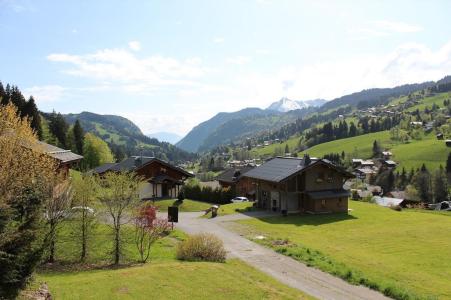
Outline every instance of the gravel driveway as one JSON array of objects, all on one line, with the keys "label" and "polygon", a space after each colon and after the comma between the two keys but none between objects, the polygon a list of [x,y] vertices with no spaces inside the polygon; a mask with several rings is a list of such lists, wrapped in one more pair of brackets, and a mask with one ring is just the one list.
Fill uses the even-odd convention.
[{"label": "gravel driveway", "polygon": [[[281,282],[319,299],[341,299],[345,300],[358,299],[389,299],[381,294],[365,287],[352,285],[338,278],[314,268],[307,267],[306,265],[291,258],[277,253],[272,250],[259,245],[226,228],[225,223],[240,219],[253,217],[252,213],[248,215],[237,214],[220,217],[213,219],[207,219],[199,218],[203,213],[196,212],[194,213],[180,213],[177,227],[186,232],[191,234],[203,232],[213,233],[223,240],[226,249],[229,257],[239,258],[257,269],[275,278]],[[262,217],[262,212],[257,215]]]}]

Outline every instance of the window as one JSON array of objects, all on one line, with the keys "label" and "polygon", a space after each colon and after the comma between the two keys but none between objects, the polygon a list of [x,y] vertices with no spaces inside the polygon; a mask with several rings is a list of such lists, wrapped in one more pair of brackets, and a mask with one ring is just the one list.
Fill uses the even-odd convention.
[{"label": "window", "polygon": [[338,207],[341,207],[342,205],[342,198],[339,198],[337,204]]},{"label": "window", "polygon": [[327,182],[332,183],[334,178],[333,175],[333,173],[331,172],[327,174]]},{"label": "window", "polygon": [[324,199],[322,200],[321,201],[321,207],[324,208],[326,207],[326,200]]}]

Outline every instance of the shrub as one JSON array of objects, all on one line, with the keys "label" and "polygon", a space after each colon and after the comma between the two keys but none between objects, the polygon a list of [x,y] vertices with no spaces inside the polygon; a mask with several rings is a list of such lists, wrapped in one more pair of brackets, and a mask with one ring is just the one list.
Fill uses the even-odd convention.
[{"label": "shrub", "polygon": [[182,242],[178,245],[177,252],[177,258],[181,260],[194,261],[224,262],[226,257],[226,252],[223,245],[223,242],[213,234],[205,233],[193,235],[186,240]]}]

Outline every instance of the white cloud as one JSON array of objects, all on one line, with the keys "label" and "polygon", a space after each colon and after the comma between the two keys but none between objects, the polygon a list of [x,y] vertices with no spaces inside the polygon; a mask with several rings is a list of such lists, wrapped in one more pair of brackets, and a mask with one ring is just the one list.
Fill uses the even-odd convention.
[{"label": "white cloud", "polygon": [[213,42],[216,43],[221,44],[219,43],[223,43],[225,42],[225,38],[221,37],[215,37],[214,39],[213,37]]},{"label": "white cloud", "polygon": [[371,21],[367,23],[361,27],[354,27],[349,30],[349,33],[360,38],[376,37],[380,37],[387,36],[394,34],[407,33],[413,33],[422,31],[423,29],[421,26],[398,21],[382,20],[376,21]]},{"label": "white cloud", "polygon": [[421,44],[408,44],[400,46],[390,53],[383,55],[366,55],[338,61],[324,61],[300,67],[292,66],[286,66],[268,75],[252,72],[236,76],[235,81],[238,85],[231,88],[237,93],[236,97],[227,96],[230,99],[234,99],[238,103],[245,101],[246,105],[256,105],[263,107],[285,95],[294,99],[310,99],[321,98],[332,99],[347,94],[370,88],[393,87],[399,85],[439,79],[451,73],[451,41],[435,51]]},{"label": "white cloud", "polygon": [[139,41],[130,41],[128,44],[129,48],[134,51],[140,51],[141,49],[141,45]]},{"label": "white cloud", "polygon": [[104,49],[93,53],[81,55],[74,55],[63,53],[48,54],[47,58],[49,61],[69,64],[71,66],[63,70],[64,73],[74,76],[92,79],[102,82],[108,82],[113,83],[117,86],[122,86],[129,91],[139,91],[154,90],[160,87],[171,86],[192,86],[198,84],[195,82],[209,70],[201,65],[201,59],[196,57],[183,60],[167,57],[157,55],[141,58],[136,57],[134,53],[124,49]]},{"label": "white cloud", "polygon": [[239,65],[243,65],[249,63],[251,59],[249,57],[245,56],[237,56],[235,57],[231,57],[226,59],[226,63],[231,64]]},{"label": "white cloud", "polygon": [[46,102],[51,102],[56,101],[62,98],[63,94],[66,90],[67,89],[63,87],[58,85],[45,85],[43,86],[35,86],[28,88],[25,89],[24,92],[25,97],[33,96],[38,104]]}]

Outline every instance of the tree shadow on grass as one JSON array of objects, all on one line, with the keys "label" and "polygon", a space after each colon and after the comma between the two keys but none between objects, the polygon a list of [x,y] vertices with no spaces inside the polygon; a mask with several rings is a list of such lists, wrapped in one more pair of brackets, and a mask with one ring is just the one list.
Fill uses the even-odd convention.
[{"label": "tree shadow on grass", "polygon": [[276,224],[286,224],[299,226],[308,225],[318,226],[319,225],[327,224],[344,221],[358,219],[354,216],[346,213],[332,213],[330,214],[319,214],[315,215],[307,214],[300,214],[284,216],[269,216],[257,217],[255,218],[265,223]]}]

